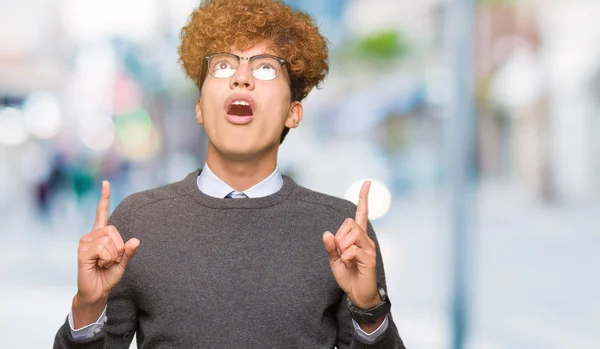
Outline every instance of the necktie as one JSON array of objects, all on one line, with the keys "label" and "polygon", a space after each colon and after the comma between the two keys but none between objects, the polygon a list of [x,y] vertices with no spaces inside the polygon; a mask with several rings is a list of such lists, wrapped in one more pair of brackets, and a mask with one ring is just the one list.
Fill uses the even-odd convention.
[{"label": "necktie", "polygon": [[248,198],[248,196],[242,192],[240,192],[232,191],[232,192],[228,194],[225,198]]}]

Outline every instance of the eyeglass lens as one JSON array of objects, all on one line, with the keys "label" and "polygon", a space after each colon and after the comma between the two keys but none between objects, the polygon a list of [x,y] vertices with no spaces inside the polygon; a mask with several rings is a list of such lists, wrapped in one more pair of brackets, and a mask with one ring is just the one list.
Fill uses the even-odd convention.
[{"label": "eyeglass lens", "polygon": [[[249,62],[252,75],[259,80],[271,80],[276,78],[282,65],[277,59],[270,57],[254,57]],[[212,76],[219,78],[227,78],[234,75],[240,63],[236,57],[231,55],[222,54],[211,57],[208,63],[209,65],[209,71]]]}]

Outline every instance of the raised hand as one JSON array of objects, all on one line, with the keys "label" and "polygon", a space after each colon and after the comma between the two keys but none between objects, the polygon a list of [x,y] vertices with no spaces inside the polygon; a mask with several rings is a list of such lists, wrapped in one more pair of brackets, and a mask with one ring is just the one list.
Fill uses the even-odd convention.
[{"label": "raised hand", "polygon": [[75,328],[79,328],[96,321],[102,312],[107,301],[110,291],[122,278],[126,268],[140,243],[139,239],[133,238],[125,243],[115,226],[108,225],[110,194],[110,185],[109,181],[103,181],[101,197],[98,204],[94,226],[91,232],[81,238],[79,242],[78,253],[78,291],[73,300],[73,317]]},{"label": "raised hand", "polygon": [[347,295],[354,306],[364,309],[369,309],[378,305],[381,301],[377,288],[376,261],[376,249],[375,244],[367,234],[368,214],[368,195],[371,182],[365,181],[361,187],[355,219],[350,218],[346,219],[334,235],[330,232],[324,232],[323,241],[328,257],[332,272],[339,286]]}]

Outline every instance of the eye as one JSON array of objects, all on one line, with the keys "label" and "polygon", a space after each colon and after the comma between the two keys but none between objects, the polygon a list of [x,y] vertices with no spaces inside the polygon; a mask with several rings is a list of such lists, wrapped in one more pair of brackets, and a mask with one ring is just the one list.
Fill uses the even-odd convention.
[{"label": "eye", "polygon": [[227,56],[222,55],[213,58],[211,62],[211,74],[216,77],[221,78],[225,78],[229,77],[233,75],[237,69],[237,65],[234,59]]},{"label": "eye", "polygon": [[280,63],[276,60],[270,57],[261,57],[254,60],[252,69],[253,69],[252,75],[256,78],[262,80],[272,80],[278,75],[279,71],[279,67]]},{"label": "eye", "polygon": [[275,70],[275,68],[272,64],[268,63],[262,63],[258,66],[257,66],[256,70],[262,70],[266,72],[270,71],[271,70]]},{"label": "eye", "polygon": [[233,68],[230,62],[224,61],[220,61],[215,63],[214,68],[215,71],[230,69],[234,69]]}]

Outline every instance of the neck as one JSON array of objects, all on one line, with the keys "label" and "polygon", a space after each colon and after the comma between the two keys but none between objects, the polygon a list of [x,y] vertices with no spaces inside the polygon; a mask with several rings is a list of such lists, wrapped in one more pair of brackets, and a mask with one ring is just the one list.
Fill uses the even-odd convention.
[{"label": "neck", "polygon": [[209,142],[207,157],[207,164],[213,173],[224,182],[237,191],[241,192],[250,188],[257,184],[269,176],[275,169],[277,165],[277,148],[270,150],[263,154],[245,157],[232,157],[220,152]]}]

